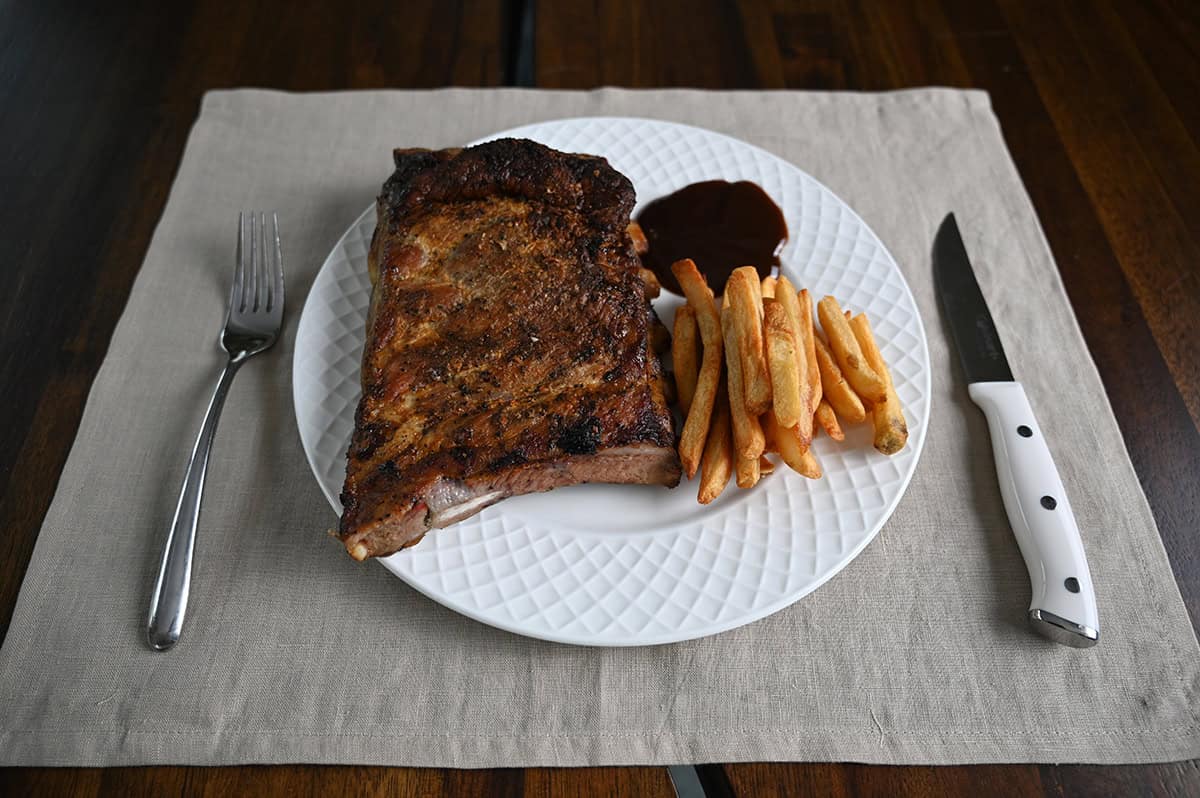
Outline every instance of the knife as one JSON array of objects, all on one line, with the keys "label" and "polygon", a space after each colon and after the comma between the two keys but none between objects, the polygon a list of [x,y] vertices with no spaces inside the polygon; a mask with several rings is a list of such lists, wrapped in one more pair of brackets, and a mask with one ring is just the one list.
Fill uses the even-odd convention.
[{"label": "knife", "polygon": [[981,408],[987,420],[1004,505],[1030,576],[1033,594],[1028,616],[1036,631],[1057,643],[1080,648],[1094,646],[1099,638],[1098,610],[1081,536],[1067,496],[1049,450],[1021,384],[1014,379],[996,329],[970,263],[953,213],[945,217],[934,240],[933,257],[935,283],[968,381],[968,396]]}]

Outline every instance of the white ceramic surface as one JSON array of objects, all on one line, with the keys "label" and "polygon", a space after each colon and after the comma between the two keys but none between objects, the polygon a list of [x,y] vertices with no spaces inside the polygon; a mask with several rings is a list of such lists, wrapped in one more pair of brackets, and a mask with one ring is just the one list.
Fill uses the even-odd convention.
[{"label": "white ceramic surface", "polygon": [[[809,481],[781,467],[750,491],[730,487],[708,508],[696,504],[694,482],[669,491],[659,487],[584,485],[505,500],[448,529],[431,531],[419,545],[381,560],[384,566],[425,595],[473,619],[523,635],[574,644],[614,646],[668,643],[718,633],[761,618],[792,604],[836,574],[874,538],[905,491],[923,446],[929,409],[929,364],[924,332],[914,300],[894,260],[867,225],[830,190],[794,166],[758,148],[709,130],[658,121],[622,118],[582,118],[539,123],[494,135],[532,138],[561,150],[603,155],[634,182],[640,206],[692,182],[709,179],[750,180],[762,186],[783,209],[791,235],[781,255],[783,273],[818,296],[833,294],[849,309],[868,312],[891,370],[910,428],[909,446],[891,458],[873,450],[869,425],[849,426],[844,444],[819,436],[813,448],[825,472],[821,480]],[[351,226],[329,255],[312,287],[299,324],[294,363],[294,403],[304,448],[323,491],[337,512],[354,412],[359,396],[359,365],[370,286],[365,262],[376,215],[372,207]],[[655,306],[668,327],[680,298],[664,293]]]}]

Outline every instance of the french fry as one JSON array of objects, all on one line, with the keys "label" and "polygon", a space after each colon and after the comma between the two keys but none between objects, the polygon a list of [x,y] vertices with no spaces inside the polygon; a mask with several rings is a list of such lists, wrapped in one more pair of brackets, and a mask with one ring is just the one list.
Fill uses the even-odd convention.
[{"label": "french fry", "polygon": [[[774,410],[768,410],[760,419],[766,438],[772,445],[773,451],[782,454],[781,446],[784,442],[781,439],[789,436],[788,430],[781,428]],[[783,462],[787,463],[787,458],[785,457]]]},{"label": "french fry", "polygon": [[906,421],[888,369],[876,342],[869,322],[865,314],[861,313],[851,320],[850,325],[868,363],[884,380],[886,385],[886,401],[875,405],[872,409],[872,417],[874,428],[874,447],[883,454],[892,455],[899,451],[905,446],[908,435]]},{"label": "french fry", "polygon": [[738,323],[733,313],[726,312],[721,314],[721,324],[724,335],[725,348],[732,354],[726,360],[726,372],[735,455],[738,459],[739,486],[743,487],[741,479],[743,469],[740,460],[754,460],[757,464],[757,459],[765,449],[765,437],[757,415],[751,414],[746,407],[741,358],[732,355],[738,348]]},{"label": "french fry", "polygon": [[684,418],[688,416],[696,388],[700,356],[697,337],[696,313],[690,305],[685,304],[677,308],[674,321],[671,348],[675,380],[679,404]]},{"label": "french fry", "polygon": [[[739,337],[739,347],[745,347],[752,360],[752,367],[760,371],[764,383],[759,382],[752,386],[746,379],[747,371],[743,367],[743,382],[749,399],[754,399],[761,404],[765,401],[765,406],[759,415],[771,404],[769,369],[766,361],[765,344],[765,333],[763,329],[763,301],[762,284],[754,267],[740,267],[745,277],[745,284],[753,298],[743,309],[752,309],[758,313],[758,338],[760,346],[756,351],[753,344],[742,344],[748,339]],[[753,312],[747,315],[749,323],[753,324]],[[760,355],[755,358],[755,351]],[[754,405],[751,410],[757,409]]]},{"label": "french fry", "polygon": [[753,488],[761,478],[760,458],[757,456],[752,458],[738,458],[736,464],[736,483],[739,488]]},{"label": "french fry", "polygon": [[[800,357],[795,326],[792,317],[780,302],[764,298],[764,334],[768,367],[772,388],[773,411],[782,427],[796,427],[804,413],[808,402],[802,402],[801,395]],[[808,389],[807,378],[804,382],[805,394]]]},{"label": "french fry", "polygon": [[770,436],[776,441],[781,458],[785,464],[801,475],[814,479],[819,478],[820,470],[809,448],[801,445],[800,439],[795,428],[781,427],[773,411],[768,411],[764,416],[764,427]]},{"label": "french fry", "polygon": [[816,420],[831,438],[836,441],[843,441],[845,436],[837,420],[832,407],[826,399],[822,398],[818,406],[815,416]]},{"label": "french fry", "polygon": [[810,448],[800,454],[800,468],[796,469],[801,475],[813,480],[821,478],[822,472],[819,463],[816,459]]},{"label": "french fry", "polygon": [[761,282],[758,276],[756,268],[751,266],[744,266],[735,271],[742,270],[753,293],[754,299],[754,306],[758,309],[760,320],[762,313],[762,302],[763,298]]},{"label": "french fry", "polygon": [[798,302],[800,310],[800,330],[803,337],[808,366],[808,373],[811,389],[811,394],[809,400],[810,413],[815,414],[823,393],[823,389],[815,351],[815,342],[816,336],[813,321],[812,301],[808,289],[803,289],[798,294]]},{"label": "french fry", "polygon": [[764,455],[759,457],[760,476],[767,476],[774,473],[775,467],[774,463]]},{"label": "french fry", "polygon": [[774,276],[768,276],[761,279],[761,294],[764,299],[769,298],[774,298],[776,293],[776,288],[777,278]]},{"label": "french fry", "polygon": [[661,285],[656,274],[651,270],[644,268],[640,268],[639,273],[643,283],[644,293],[648,299],[653,299],[658,297],[661,293]]},{"label": "french fry", "polygon": [[761,415],[771,404],[771,385],[766,362],[763,343],[761,286],[755,267],[745,266],[734,270],[727,281],[724,294],[723,316],[730,316],[736,325],[737,348],[729,350],[729,360],[736,352],[740,360],[747,412],[754,416]]},{"label": "french fry", "polygon": [[797,420],[798,431],[802,448],[807,448],[813,436],[813,417],[820,398],[821,385],[813,350],[812,306],[807,291],[797,292],[791,282],[781,275],[777,283],[777,299],[788,311],[793,320],[797,334],[797,357],[800,382],[800,391],[803,408]]},{"label": "french fry", "polygon": [[720,388],[710,430],[704,448],[698,497],[699,504],[710,504],[725,488],[733,471],[734,458],[731,434],[729,405],[724,383]]},{"label": "french fry", "polygon": [[860,347],[836,299],[827,295],[818,304],[818,314],[821,325],[829,339],[830,348],[847,381],[863,401],[870,405],[886,401],[886,385],[880,376],[867,364]]},{"label": "french fry", "polygon": [[764,436],[764,453],[777,453],[779,450],[772,429],[768,426],[767,419],[767,415],[772,411],[768,411],[768,414],[764,414],[760,419],[760,424],[763,430]]},{"label": "french fry", "polygon": [[679,282],[689,303],[695,312],[703,349],[702,357],[695,390],[680,439],[678,450],[684,470],[690,479],[694,476],[700,464],[720,380],[723,348],[723,330],[712,292],[692,261],[685,259],[672,264],[672,271]]},{"label": "french fry", "polygon": [[627,227],[627,231],[632,241],[636,254],[641,255],[645,254],[649,249],[648,241],[643,230],[637,221],[630,221]]},{"label": "french fry", "polygon": [[820,337],[814,336],[814,343],[823,391],[823,397],[841,417],[849,423],[858,423],[866,419],[866,412],[862,402],[845,379],[827,344]]}]

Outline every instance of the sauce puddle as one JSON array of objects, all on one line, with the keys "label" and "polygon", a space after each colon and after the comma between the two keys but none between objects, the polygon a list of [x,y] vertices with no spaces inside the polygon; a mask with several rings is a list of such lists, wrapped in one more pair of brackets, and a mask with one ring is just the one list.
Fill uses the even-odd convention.
[{"label": "sauce puddle", "polygon": [[731,182],[716,180],[692,184],[648,204],[636,217],[646,236],[650,249],[642,258],[645,266],[654,272],[664,288],[679,295],[682,291],[670,268],[672,263],[683,258],[691,258],[715,294],[720,296],[731,271],[742,266],[755,266],[761,278],[768,276],[779,263],[778,254],[788,237],[788,229],[782,211],[758,184],[747,181]]}]

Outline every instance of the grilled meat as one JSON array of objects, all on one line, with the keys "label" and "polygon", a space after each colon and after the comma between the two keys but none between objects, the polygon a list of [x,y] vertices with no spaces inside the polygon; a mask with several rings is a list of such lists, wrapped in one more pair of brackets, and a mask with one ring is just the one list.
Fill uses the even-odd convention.
[{"label": "grilled meat", "polygon": [[503,139],[465,149],[395,151],[396,171],[383,187],[369,260],[373,288],[362,367],[363,394],[350,447],[339,536],[356,559],[389,554],[418,542],[428,529],[452,524],[503,498],[587,481],[676,485],[681,475],[660,362],[648,343],[654,319],[627,227],[635,198],[631,183],[601,158],[565,154],[526,140]]}]

